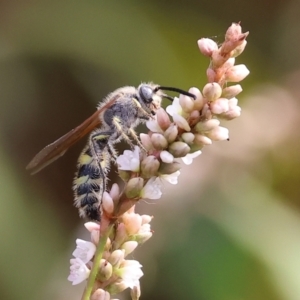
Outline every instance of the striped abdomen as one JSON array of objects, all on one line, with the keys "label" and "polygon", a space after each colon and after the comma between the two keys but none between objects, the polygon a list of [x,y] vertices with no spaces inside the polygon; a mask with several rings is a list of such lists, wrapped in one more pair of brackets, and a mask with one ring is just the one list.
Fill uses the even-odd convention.
[{"label": "striped abdomen", "polygon": [[109,169],[110,154],[105,150],[96,156],[98,157],[93,157],[89,146],[83,150],[78,160],[77,171],[74,181],[73,189],[74,191],[74,201],[75,205],[79,210],[79,215],[82,217],[86,217],[92,220],[100,221],[101,217],[101,209],[102,195],[106,188],[106,181],[107,183],[106,175]]}]

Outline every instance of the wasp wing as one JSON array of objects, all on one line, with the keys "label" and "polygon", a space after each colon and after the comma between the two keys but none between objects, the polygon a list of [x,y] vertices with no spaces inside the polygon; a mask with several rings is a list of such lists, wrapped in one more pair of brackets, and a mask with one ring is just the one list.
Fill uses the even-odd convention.
[{"label": "wasp wing", "polygon": [[92,131],[92,130],[101,125],[101,122],[99,116],[102,112],[113,104],[118,98],[118,96],[116,96],[100,108],[91,116],[87,119],[81,124],[57,140],[43,148],[30,162],[27,166],[26,169],[30,170],[32,175],[38,172],[45,167],[60,157],[65,154],[68,149],[83,137]]}]

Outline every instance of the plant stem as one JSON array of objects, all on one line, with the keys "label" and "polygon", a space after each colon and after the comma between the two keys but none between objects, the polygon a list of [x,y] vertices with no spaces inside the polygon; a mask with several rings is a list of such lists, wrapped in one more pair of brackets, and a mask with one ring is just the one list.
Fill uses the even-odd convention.
[{"label": "plant stem", "polygon": [[101,233],[94,258],[92,267],[87,283],[87,285],[82,297],[82,300],[90,300],[91,295],[96,278],[99,268],[101,259],[102,259],[103,254],[107,240],[111,232],[113,226],[113,222],[112,224],[109,224],[105,231],[106,232],[101,232]]}]

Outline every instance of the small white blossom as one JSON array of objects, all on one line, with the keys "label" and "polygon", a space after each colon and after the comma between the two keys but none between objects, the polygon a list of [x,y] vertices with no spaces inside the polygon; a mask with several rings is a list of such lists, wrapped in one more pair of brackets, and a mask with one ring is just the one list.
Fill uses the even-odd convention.
[{"label": "small white blossom", "polygon": [[183,111],[181,105],[179,103],[179,98],[175,97],[171,105],[167,106],[166,110],[168,114],[172,116],[173,118],[174,116],[175,115],[181,115]]},{"label": "small white blossom", "polygon": [[118,166],[119,164],[119,169],[122,170],[126,170],[136,172],[138,172],[140,168],[140,163],[139,154],[140,150],[138,146],[135,146],[134,151],[129,150],[125,150],[123,155],[118,156],[117,161]]},{"label": "small white blossom", "polygon": [[192,163],[193,159],[200,155],[202,153],[201,150],[199,150],[192,153],[189,153],[184,157],[181,158],[183,162],[187,165],[190,165]]},{"label": "small white blossom", "polygon": [[75,258],[79,258],[80,259],[85,263],[89,262],[92,258],[94,255],[96,250],[96,246],[91,242],[79,239],[76,239],[76,242],[77,246],[73,253],[72,254]]},{"label": "small white blossom", "polygon": [[163,131],[160,127],[159,124],[158,124],[156,119],[151,119],[147,121],[146,124],[147,128],[153,132],[158,133],[163,133]]},{"label": "small white blossom", "polygon": [[144,187],[141,192],[141,196],[142,198],[153,199],[153,200],[158,199],[161,197],[162,193],[161,191],[162,185],[158,177],[151,177],[148,181]]},{"label": "small white blossom", "polygon": [[178,178],[180,174],[180,171],[177,171],[171,174],[168,174],[160,175],[160,179],[161,178],[174,185],[178,183]]},{"label": "small white blossom", "polygon": [[124,266],[123,266],[118,270],[119,275],[122,279],[122,283],[126,286],[132,289],[136,286],[139,286],[139,280],[143,275],[143,273],[141,269],[142,266],[138,261],[134,260],[127,260],[125,261],[124,262]]},{"label": "small white blossom", "polygon": [[68,280],[72,282],[72,285],[76,285],[82,282],[88,278],[90,271],[85,264],[80,258],[75,258],[70,260],[71,265],[70,268],[70,275],[68,276]]},{"label": "small white blossom", "polygon": [[179,127],[187,131],[190,131],[191,129],[187,121],[183,116],[176,114],[174,114],[173,117],[173,119],[176,124]]}]

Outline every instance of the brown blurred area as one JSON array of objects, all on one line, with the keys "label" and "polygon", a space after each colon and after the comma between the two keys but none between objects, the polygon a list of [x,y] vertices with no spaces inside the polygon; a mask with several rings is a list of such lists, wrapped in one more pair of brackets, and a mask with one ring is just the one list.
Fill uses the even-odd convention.
[{"label": "brown blurred area", "polygon": [[265,300],[300,300],[300,294],[300,147],[299,118],[300,46],[299,1],[216,1],[212,0],[164,1],[70,1],[15,0],[0,2],[0,213],[1,250],[0,255],[0,299],[80,299],[84,284],[73,287],[67,280],[71,255],[77,238],[89,239],[76,210],[72,205],[73,197],[71,188],[78,155],[85,144],[84,139],[61,158],[33,177],[24,168],[38,151],[78,125],[95,111],[97,103],[111,91],[125,85],[137,86],[141,82],[153,81],[163,85],[187,89],[193,85],[201,89],[206,82],[205,71],[210,61],[200,55],[196,42],[200,37],[210,37],[220,43],[230,23],[240,21],[244,31],[250,31],[246,51],[237,59],[237,63],[246,64],[251,73],[242,83],[244,91],[238,97],[242,112],[241,118],[223,125],[230,129],[230,142],[220,142],[204,149],[203,153],[189,166],[183,166],[177,186],[165,185],[163,199],[156,201],[145,201],[137,206],[138,211],[155,216],[152,223],[155,235],[132,256],[141,262],[145,274],[142,280],[142,299]]}]

